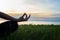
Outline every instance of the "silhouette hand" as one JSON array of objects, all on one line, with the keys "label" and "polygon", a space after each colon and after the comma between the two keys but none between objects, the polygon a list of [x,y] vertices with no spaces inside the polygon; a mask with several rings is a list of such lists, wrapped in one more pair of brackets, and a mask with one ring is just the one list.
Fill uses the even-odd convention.
[{"label": "silhouette hand", "polygon": [[23,21],[27,21],[30,17],[32,15],[27,16],[27,14],[25,12],[18,20],[18,22]]}]

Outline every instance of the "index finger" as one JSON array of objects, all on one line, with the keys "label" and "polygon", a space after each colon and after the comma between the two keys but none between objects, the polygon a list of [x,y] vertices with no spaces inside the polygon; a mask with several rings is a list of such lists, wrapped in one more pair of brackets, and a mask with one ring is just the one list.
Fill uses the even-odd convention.
[{"label": "index finger", "polygon": [[24,13],[22,16],[22,17],[28,14]]}]

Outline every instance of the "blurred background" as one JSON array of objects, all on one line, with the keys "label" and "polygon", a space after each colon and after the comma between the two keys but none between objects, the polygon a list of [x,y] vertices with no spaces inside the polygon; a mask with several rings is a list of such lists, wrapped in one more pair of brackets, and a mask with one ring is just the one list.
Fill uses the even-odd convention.
[{"label": "blurred background", "polygon": [[[29,20],[25,22],[21,22],[17,23],[20,25],[21,24],[55,24],[59,25],[60,23],[60,0],[1,0],[0,3],[0,11],[1,11],[15,18],[18,18],[23,15],[24,12],[25,14],[25,11],[28,15],[31,14],[31,16]],[[8,20],[5,20],[1,18],[0,19],[0,23],[7,21]]]}]

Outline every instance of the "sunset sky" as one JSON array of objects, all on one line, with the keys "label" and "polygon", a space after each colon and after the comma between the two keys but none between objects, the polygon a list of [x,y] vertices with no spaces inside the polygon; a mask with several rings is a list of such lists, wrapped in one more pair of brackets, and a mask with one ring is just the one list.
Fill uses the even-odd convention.
[{"label": "sunset sky", "polygon": [[[31,15],[37,16],[37,19],[39,16],[39,19],[37,21],[41,19],[41,18],[46,21],[48,20],[49,22],[49,20],[52,21],[56,21],[60,22],[60,0],[0,0],[0,11],[8,13],[11,12],[15,13],[15,12],[19,13],[17,12],[23,13],[21,12],[25,13],[23,12],[30,13],[35,13]],[[35,20],[34,17],[33,19]],[[12,14],[11,13],[11,15],[12,15]]]},{"label": "sunset sky", "polygon": [[36,13],[41,13],[39,14],[34,14],[36,15],[40,16],[38,15],[43,16],[56,16],[60,17],[60,0],[1,0],[0,3],[0,11],[5,12],[23,12]]},{"label": "sunset sky", "polygon": [[1,11],[5,12],[10,10],[14,11],[14,10],[22,12],[49,12],[47,13],[51,12],[53,12],[57,13],[55,12],[60,13],[59,10],[60,12],[60,0],[1,0],[0,3],[0,11]]}]

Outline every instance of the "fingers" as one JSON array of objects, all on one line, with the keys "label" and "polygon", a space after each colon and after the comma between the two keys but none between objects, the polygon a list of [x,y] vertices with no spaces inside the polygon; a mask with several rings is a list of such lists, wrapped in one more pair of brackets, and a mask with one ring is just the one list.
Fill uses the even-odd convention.
[{"label": "fingers", "polygon": [[22,17],[26,15],[27,17],[27,14],[25,12],[22,16]]},{"label": "fingers", "polygon": [[29,15],[28,19],[29,19],[31,15]]},{"label": "fingers", "polygon": [[29,19],[31,15],[30,15],[25,19],[28,20]]},{"label": "fingers", "polygon": [[25,19],[27,19],[27,14],[25,14]]},{"label": "fingers", "polygon": [[30,14],[27,18],[29,19],[31,15]]},{"label": "fingers", "polygon": [[27,14],[25,12],[22,17],[26,22],[30,17],[32,15],[27,16]]}]

